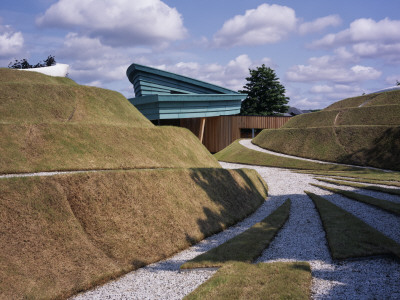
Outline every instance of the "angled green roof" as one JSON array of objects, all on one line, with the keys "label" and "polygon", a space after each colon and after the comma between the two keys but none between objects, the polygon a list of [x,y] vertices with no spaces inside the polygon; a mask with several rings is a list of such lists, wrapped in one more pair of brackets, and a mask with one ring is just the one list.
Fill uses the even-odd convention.
[{"label": "angled green roof", "polygon": [[128,78],[134,87],[136,97],[128,100],[134,105],[149,119],[168,119],[183,118],[206,117],[224,115],[232,115],[240,113],[241,102],[246,96],[235,91],[202,81],[185,76],[137,64],[132,64],[127,70],[127,74]]}]

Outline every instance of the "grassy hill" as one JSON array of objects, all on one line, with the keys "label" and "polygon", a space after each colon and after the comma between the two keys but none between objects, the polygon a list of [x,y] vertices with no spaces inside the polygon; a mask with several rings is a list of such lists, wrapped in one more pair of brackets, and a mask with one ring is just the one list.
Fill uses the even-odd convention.
[{"label": "grassy hill", "polygon": [[321,111],[297,116],[293,118],[280,129],[272,130],[265,130],[253,139],[253,143],[267,149],[297,156],[328,161],[389,169],[400,170],[400,91],[392,91],[382,93],[366,95],[342,100],[335,103]]},{"label": "grassy hill", "polygon": [[42,177],[0,178],[0,299],[45,299],[64,298],[137,268],[164,258],[242,219],[254,211],[267,197],[267,186],[254,170],[224,170],[192,133],[186,129],[170,127],[155,127],[120,94],[112,91],[79,85],[69,79],[50,77],[39,73],[5,69],[0,69],[0,174],[57,170],[102,170],[98,172],[74,173]]}]

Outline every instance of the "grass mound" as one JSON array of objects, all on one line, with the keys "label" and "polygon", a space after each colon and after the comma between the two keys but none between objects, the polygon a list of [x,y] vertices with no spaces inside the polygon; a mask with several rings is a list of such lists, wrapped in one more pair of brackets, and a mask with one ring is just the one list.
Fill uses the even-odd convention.
[{"label": "grass mound", "polygon": [[223,266],[213,277],[204,283],[193,292],[184,298],[185,300],[204,299],[244,299],[242,300],[252,299],[256,300],[261,299],[310,299],[311,295],[311,269],[309,264],[304,262],[286,263],[282,262],[270,263],[249,264],[236,262],[232,264]]},{"label": "grass mound", "polygon": [[387,254],[393,254],[400,258],[400,245],[395,242],[350,213],[335,205],[321,196],[305,191],[305,192],[313,201],[319,213],[327,238],[329,248],[333,259],[344,259]]},{"label": "grass mound", "polygon": [[0,128],[0,133],[3,138],[0,142],[0,150],[2,154],[0,158],[0,173],[12,173],[59,170],[120,169],[149,168],[170,168],[181,167],[185,168],[198,167],[211,167],[220,168],[219,164],[191,132],[187,129],[170,127],[138,128],[127,126],[92,124],[88,125],[76,124],[48,124],[18,125],[2,124]]},{"label": "grass mound", "polygon": [[322,111],[300,115],[293,118],[280,129],[271,130],[263,130],[253,141],[256,145],[274,151],[309,158],[327,161],[397,170],[400,170],[400,91],[387,92],[346,99],[333,104]]},{"label": "grass mound", "polygon": [[0,263],[0,283],[1,299],[46,299],[63,298],[144,265],[164,258],[192,244],[233,224],[251,213],[264,201],[267,192],[266,185],[254,170],[198,169],[112,171],[61,175],[46,177],[12,178],[0,180]]},{"label": "grass mound", "polygon": [[0,173],[9,173],[62,170],[157,168],[184,167],[221,167],[206,149],[188,130],[168,127],[156,127],[119,93],[94,87],[81,86],[69,79],[48,76],[34,72],[25,72],[17,70],[0,69],[0,133],[2,137],[0,141]]},{"label": "grass mound", "polygon": [[219,267],[226,264],[240,261],[250,263],[260,256],[262,252],[270,243],[289,217],[291,202],[288,198],[281,206],[260,222],[257,223],[247,230],[224,243],[198,256],[182,265],[181,268],[185,269],[207,267]]}]

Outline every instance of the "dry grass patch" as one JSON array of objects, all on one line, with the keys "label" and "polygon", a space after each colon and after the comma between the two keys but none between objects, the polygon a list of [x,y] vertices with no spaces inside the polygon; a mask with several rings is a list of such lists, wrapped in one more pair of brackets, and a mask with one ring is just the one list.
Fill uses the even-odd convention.
[{"label": "dry grass patch", "polygon": [[340,194],[350,199],[351,199],[374,206],[394,214],[399,215],[400,215],[400,204],[393,202],[372,197],[371,196],[363,195],[350,191],[338,189],[331,187],[320,185],[314,184],[310,184],[317,187],[318,187],[322,189],[328,190],[334,193]]},{"label": "dry grass patch", "polygon": [[187,300],[202,299],[241,299],[245,300],[250,299],[310,299],[311,293],[311,269],[309,264],[304,262],[286,263],[281,262],[271,263],[248,264],[236,262],[232,264],[226,265],[219,269],[215,275],[190,294],[183,299]]},{"label": "dry grass patch", "polygon": [[167,257],[184,248],[239,221],[251,213],[263,202],[267,192],[265,183],[254,170],[195,169],[153,170],[86,173],[39,177],[0,179],[0,285],[1,297],[5,299],[39,298],[44,299],[63,298],[131,270]]},{"label": "dry grass patch", "polygon": [[288,198],[282,205],[267,217],[247,230],[224,243],[219,246],[214,248],[209,251],[198,256],[182,265],[181,268],[185,269],[207,267],[217,267],[234,262],[245,262],[250,263],[260,256],[264,249],[269,246],[270,243],[289,217],[291,202]]},{"label": "dry grass patch", "polygon": [[345,210],[335,205],[321,196],[305,191],[305,192],[313,201],[319,213],[326,235],[330,251],[333,259],[342,259],[355,258],[376,255],[393,254],[400,258],[400,245],[377,230]]}]

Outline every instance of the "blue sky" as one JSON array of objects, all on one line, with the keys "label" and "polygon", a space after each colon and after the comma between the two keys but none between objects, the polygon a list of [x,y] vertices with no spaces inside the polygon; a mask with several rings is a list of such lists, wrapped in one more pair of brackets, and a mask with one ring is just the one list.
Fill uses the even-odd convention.
[{"label": "blue sky", "polygon": [[117,90],[129,98],[134,96],[133,89],[125,74],[127,67],[134,62],[159,68],[186,75],[237,90],[243,87],[249,69],[264,64],[274,69],[290,98],[290,105],[303,109],[323,108],[337,100],[393,86],[400,80],[400,0],[343,0],[332,1],[320,0],[308,1],[289,0],[275,1],[201,0],[195,1],[179,0],[2,0],[0,7],[0,66],[7,67],[11,60],[26,58],[32,65],[54,54],[57,62],[70,64],[69,77],[79,83]]}]

